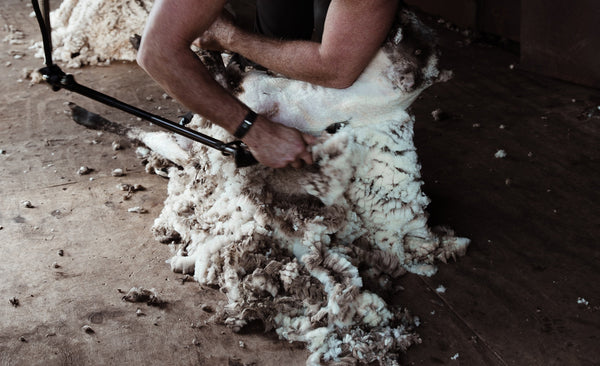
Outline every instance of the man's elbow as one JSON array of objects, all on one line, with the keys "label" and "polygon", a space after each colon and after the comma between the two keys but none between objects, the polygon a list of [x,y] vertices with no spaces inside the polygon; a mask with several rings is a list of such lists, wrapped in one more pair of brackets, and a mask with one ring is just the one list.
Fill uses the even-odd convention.
[{"label": "man's elbow", "polygon": [[330,88],[339,89],[345,89],[353,85],[359,77],[361,73],[354,70],[350,70],[339,68],[329,75],[323,85]]},{"label": "man's elbow", "polygon": [[357,79],[356,77],[351,77],[346,76],[342,77],[337,77],[329,81],[326,86],[331,88],[338,89],[345,89],[353,85],[354,83]]},{"label": "man's elbow", "polygon": [[147,38],[142,37],[138,51],[136,56],[136,60],[139,66],[147,72],[150,76],[161,71],[168,62],[169,58],[169,54],[174,54],[175,52],[171,45],[159,46],[163,44],[161,42]]},{"label": "man's elbow", "polygon": [[153,53],[151,53],[147,44],[143,39],[138,50],[136,57],[137,64],[148,73],[152,68],[154,61]]}]

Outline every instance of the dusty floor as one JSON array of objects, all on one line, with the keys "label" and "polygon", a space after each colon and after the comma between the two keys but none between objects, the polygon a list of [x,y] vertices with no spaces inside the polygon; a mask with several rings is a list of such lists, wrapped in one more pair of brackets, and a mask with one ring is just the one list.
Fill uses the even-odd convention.
[{"label": "dusty floor", "polygon": [[[600,291],[600,251],[596,240],[600,233],[600,143],[600,91],[548,79],[518,70],[518,56],[504,49],[477,42],[465,47],[457,42],[465,39],[456,33],[443,32],[444,65],[456,71],[454,80],[430,88],[414,105],[417,144],[428,195],[432,198],[430,222],[445,224],[473,240],[467,256],[445,266],[432,279],[409,275],[400,279],[405,289],[390,299],[413,310],[421,319],[422,344],[409,349],[401,363],[409,365],[600,365]],[[0,43],[0,83],[2,90],[0,109],[0,279],[0,365],[115,365],[119,364],[240,365],[303,365],[307,354],[301,346],[279,341],[271,334],[235,334],[225,327],[203,324],[224,299],[216,289],[202,288],[171,272],[164,260],[170,256],[169,248],[153,240],[150,229],[166,195],[166,180],[146,173],[131,147],[116,151],[110,147],[115,137],[86,130],[69,120],[64,103],[71,100],[111,120],[140,124],[134,118],[66,91],[53,92],[45,85],[29,85],[21,70],[39,68],[42,62],[28,48],[30,38],[40,38],[27,1],[7,0],[0,3],[1,39],[24,31],[26,44]],[[116,64],[106,67],[71,70],[79,82],[174,120],[179,108],[134,64]],[[154,288],[168,304],[163,308],[121,301],[124,292],[135,286]],[[116,185],[122,182],[146,187],[126,201]],[[440,107],[450,118],[434,122],[430,112]],[[127,212],[136,205],[149,210],[145,215]],[[88,176],[76,174],[81,165],[94,169]],[[127,171],[124,177],[110,176],[115,167]],[[493,157],[500,148],[508,155],[502,159]],[[25,207],[22,201],[31,201],[32,208]],[[18,298],[18,307],[9,302]],[[447,291],[436,291],[441,284]]]}]

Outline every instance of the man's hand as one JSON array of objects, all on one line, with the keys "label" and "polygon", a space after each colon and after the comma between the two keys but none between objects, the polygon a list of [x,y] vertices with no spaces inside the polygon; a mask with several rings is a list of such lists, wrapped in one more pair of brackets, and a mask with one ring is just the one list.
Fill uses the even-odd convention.
[{"label": "man's hand", "polygon": [[313,164],[312,155],[309,147],[316,142],[316,138],[310,135],[304,134],[297,130],[271,121],[266,118],[259,116],[251,129],[243,139],[250,149],[255,158],[262,164],[274,168],[281,168],[289,166],[296,168]]},{"label": "man's hand", "polygon": [[229,49],[228,46],[230,40],[237,28],[234,22],[233,18],[229,12],[223,10],[219,17],[213,22],[209,29],[205,31],[202,35],[193,42],[193,45],[205,50],[218,51],[224,51]]}]

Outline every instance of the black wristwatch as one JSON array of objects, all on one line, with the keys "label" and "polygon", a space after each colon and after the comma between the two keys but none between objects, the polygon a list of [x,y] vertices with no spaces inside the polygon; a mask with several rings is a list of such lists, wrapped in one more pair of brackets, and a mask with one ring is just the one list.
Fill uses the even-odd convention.
[{"label": "black wristwatch", "polygon": [[251,110],[250,109],[236,130],[234,134],[235,138],[241,139],[245,136],[250,129],[254,123],[257,117],[257,114],[253,111]]}]

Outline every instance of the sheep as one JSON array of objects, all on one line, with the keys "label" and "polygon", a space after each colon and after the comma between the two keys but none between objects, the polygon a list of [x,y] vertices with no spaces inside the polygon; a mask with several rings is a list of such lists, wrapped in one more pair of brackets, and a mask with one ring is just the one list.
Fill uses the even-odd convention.
[{"label": "sheep", "polygon": [[[278,122],[319,137],[312,149],[315,164],[301,169],[271,169],[260,165],[238,169],[231,158],[188,139],[165,132],[148,132],[138,128],[114,129],[147,147],[139,151],[147,161],[146,170],[169,177],[168,194],[161,214],[155,219],[152,230],[157,240],[172,246],[174,254],[168,261],[173,271],[189,274],[199,283],[218,286],[227,297],[229,303],[216,316],[235,331],[256,320],[286,340],[304,342],[311,353],[306,365],[371,363],[376,361],[383,365],[397,365],[397,354],[420,340],[415,328],[418,324],[407,309],[393,308],[384,301],[383,293],[394,290],[398,278],[407,272],[428,275],[435,273],[435,263],[465,254],[469,241],[444,228],[432,229],[428,226],[426,209],[429,200],[421,189],[420,165],[413,141],[414,118],[406,111],[421,92],[434,83],[446,81],[452,73],[438,70],[438,53],[433,32],[408,10],[400,9],[396,22],[385,42],[368,67],[351,87],[342,90],[316,86],[269,72],[240,66],[235,56],[198,51],[199,56],[218,81],[252,109]],[[234,139],[227,131],[196,114],[188,127],[225,141]]]},{"label": "sheep", "polygon": [[[469,241],[446,229],[435,231],[428,227],[425,208],[430,201],[421,190],[420,166],[413,141],[414,118],[405,111],[420,93],[435,82],[448,80],[448,72],[439,72],[433,34],[410,12],[403,10],[383,47],[353,86],[343,90],[321,87],[254,69],[242,69],[230,55],[224,55],[229,64],[221,65],[220,56],[200,51],[200,57],[220,81],[252,109],[276,121],[320,137],[312,151],[316,164],[302,169],[272,169],[262,166],[240,169],[228,158],[203,146],[187,144],[180,150],[187,152],[190,159],[169,170],[168,197],[161,215],[154,221],[153,232],[159,241],[173,245],[175,255],[168,261],[174,271],[192,274],[199,283],[218,286],[228,296],[228,304],[221,314],[222,320],[236,331],[251,321],[258,320],[285,340],[305,342],[312,353],[306,364],[318,364],[348,359],[394,365],[396,354],[419,340],[408,313],[391,309],[377,293],[390,288],[398,277],[407,272],[429,275],[435,273],[435,260],[444,261],[465,254]],[[233,139],[226,131],[196,115],[189,127],[224,140]]]}]

